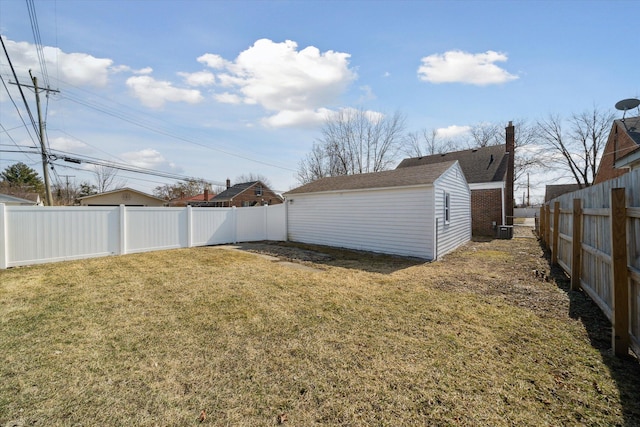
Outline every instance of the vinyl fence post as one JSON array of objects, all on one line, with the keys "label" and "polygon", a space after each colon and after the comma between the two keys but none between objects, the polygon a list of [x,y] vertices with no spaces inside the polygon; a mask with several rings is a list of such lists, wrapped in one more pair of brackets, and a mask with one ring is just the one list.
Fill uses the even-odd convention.
[{"label": "vinyl fence post", "polygon": [[551,262],[552,266],[558,265],[558,258],[559,236],[559,226],[560,208],[560,204],[557,200],[554,204],[553,223],[552,251],[552,255]]},{"label": "vinyl fence post", "polygon": [[233,243],[236,244],[237,242],[237,238],[238,232],[237,227],[238,229],[237,213],[237,209],[234,205],[231,209],[232,214],[232,218],[233,236],[232,235]]},{"label": "vinyl fence post", "polygon": [[125,205],[119,205],[119,215],[120,219],[119,224],[120,230],[120,241],[119,254],[122,255],[126,254],[126,241],[127,235],[126,230],[127,226],[126,221],[126,209]]},{"label": "vinyl fence post", "polygon": [[7,224],[6,205],[1,203],[0,204],[0,269],[6,269],[8,264],[8,241]]},{"label": "vinyl fence post", "polygon": [[573,221],[572,244],[572,255],[571,278],[571,290],[580,290],[580,283],[582,263],[581,257],[582,247],[582,199],[573,199]]},{"label": "vinyl fence post", "polygon": [[269,206],[264,204],[263,209],[263,213],[264,211],[263,217],[264,217],[263,221],[264,233],[264,239],[262,240],[269,240],[268,231],[268,214],[269,214],[268,210]]},{"label": "vinyl fence post", "polygon": [[613,304],[612,323],[612,344],[614,353],[618,356],[626,356],[630,345],[629,328],[629,291],[628,270],[627,237],[626,225],[627,221],[625,188],[612,188],[610,195],[611,207],[610,214],[611,239],[612,279]]}]

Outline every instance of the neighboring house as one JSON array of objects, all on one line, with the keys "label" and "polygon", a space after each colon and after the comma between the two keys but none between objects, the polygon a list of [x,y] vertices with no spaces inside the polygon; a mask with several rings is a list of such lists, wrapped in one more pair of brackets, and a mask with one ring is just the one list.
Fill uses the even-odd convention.
[{"label": "neighboring house", "polygon": [[39,195],[35,194],[30,199],[22,198],[10,195],[4,194],[0,194],[0,204],[4,204],[7,206],[42,206],[43,204],[41,200]]},{"label": "neighboring house", "polygon": [[618,177],[625,174],[630,170],[640,167],[640,117],[628,117],[622,120],[614,120],[607,142],[605,146],[594,182],[596,184]]},{"label": "neighboring house", "polygon": [[474,235],[492,236],[496,234],[498,225],[513,225],[514,191],[514,174],[515,164],[514,160],[515,128],[510,121],[506,131],[506,143],[502,145],[490,146],[482,148],[405,159],[398,165],[397,169],[414,166],[433,164],[454,159],[459,162],[471,190],[471,203],[472,231]]},{"label": "neighboring house", "polygon": [[156,207],[165,205],[166,201],[160,198],[129,188],[123,188],[115,190],[88,196],[81,197],[77,199],[81,206],[117,206],[121,205],[132,206],[151,206]]},{"label": "neighboring house", "polygon": [[567,193],[573,192],[579,190],[584,187],[579,184],[569,184],[547,185],[545,188],[545,198],[544,200],[546,204],[553,199]]},{"label": "neighboring house", "polygon": [[208,191],[208,189],[205,189],[204,193],[193,196],[187,197],[171,200],[168,204],[168,206],[174,207],[197,206],[208,206],[208,203],[212,201],[216,194]]},{"label": "neighboring house", "polygon": [[219,207],[243,207],[269,205],[279,204],[283,203],[282,197],[271,190],[265,184],[260,181],[254,181],[236,184],[232,186],[227,178],[227,189],[214,197],[206,206]]},{"label": "neighboring house", "polygon": [[286,192],[288,240],[294,241],[422,258],[433,261],[471,239],[470,190],[458,161],[449,161],[436,164],[403,168],[380,172],[323,178]]}]

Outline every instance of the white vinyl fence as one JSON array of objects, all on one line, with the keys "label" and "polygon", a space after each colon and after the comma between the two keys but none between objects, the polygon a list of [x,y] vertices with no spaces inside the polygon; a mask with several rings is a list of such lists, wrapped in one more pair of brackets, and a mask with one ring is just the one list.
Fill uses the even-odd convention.
[{"label": "white vinyl fence", "polygon": [[69,260],[177,248],[266,240],[286,241],[286,206],[282,204],[271,206],[244,208],[201,208],[129,207],[122,206],[110,207],[39,207],[7,206],[0,203],[0,270],[10,267]]}]

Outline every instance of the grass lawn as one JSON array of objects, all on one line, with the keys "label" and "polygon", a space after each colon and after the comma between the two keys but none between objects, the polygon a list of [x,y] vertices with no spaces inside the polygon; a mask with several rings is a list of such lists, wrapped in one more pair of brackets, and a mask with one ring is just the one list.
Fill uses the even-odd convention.
[{"label": "grass lawn", "polygon": [[[203,247],[0,270],[0,425],[173,426],[204,425],[228,426],[317,425],[367,426],[446,425],[477,426],[631,426],[640,424],[640,369],[636,359],[617,360],[608,349],[608,324],[581,292],[570,292],[561,277],[542,280],[531,271],[545,269],[546,262],[534,238],[472,243],[434,264],[316,247],[331,256],[323,261],[304,263],[318,271],[303,271],[245,252]],[[197,420],[204,409],[207,420]]]}]

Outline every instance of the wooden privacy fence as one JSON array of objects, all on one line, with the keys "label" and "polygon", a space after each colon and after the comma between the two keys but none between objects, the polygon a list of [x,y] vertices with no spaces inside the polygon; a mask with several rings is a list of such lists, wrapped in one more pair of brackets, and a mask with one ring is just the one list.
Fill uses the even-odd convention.
[{"label": "wooden privacy fence", "polygon": [[0,269],[49,262],[177,248],[265,240],[286,240],[286,204],[270,206],[239,208],[201,208],[131,207],[120,206],[108,207],[38,207],[6,206],[0,203]]},{"label": "wooden privacy fence", "polygon": [[612,346],[617,355],[626,355],[630,346],[636,354],[640,355],[640,170],[635,170],[619,178],[558,197],[541,207],[539,235],[545,246],[551,250],[551,264],[560,266],[571,278],[571,289],[576,290],[580,288],[597,304],[612,323]]}]

